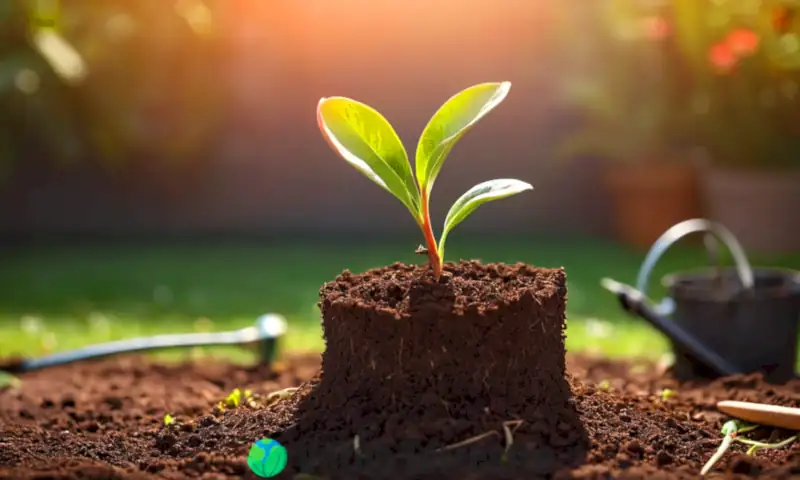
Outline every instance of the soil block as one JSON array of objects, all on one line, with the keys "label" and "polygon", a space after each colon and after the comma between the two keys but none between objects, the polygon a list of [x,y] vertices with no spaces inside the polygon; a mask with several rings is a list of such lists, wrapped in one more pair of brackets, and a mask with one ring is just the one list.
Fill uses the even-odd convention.
[{"label": "soil block", "polygon": [[[289,461],[299,471],[359,471],[377,457],[427,454],[452,448],[466,437],[503,429],[522,421],[539,437],[530,443],[528,455],[541,457],[531,473],[547,474],[562,466],[579,463],[588,448],[588,439],[572,403],[570,388],[565,376],[564,328],[567,289],[564,269],[540,269],[525,265],[482,264],[474,262],[446,263],[442,277],[437,281],[428,268],[398,264],[357,275],[346,272],[320,289],[322,322],[326,344],[319,378],[297,409],[297,422],[290,431],[275,437],[301,453]],[[361,443],[360,456],[331,454],[326,444],[347,439]],[[491,460],[460,458],[456,461],[462,465]],[[414,462],[409,460],[407,469],[414,469]],[[483,430],[472,431],[479,424]]]},{"label": "soil block", "polygon": [[443,276],[437,282],[428,269],[398,264],[356,275],[347,272],[322,288],[320,305],[326,349],[322,355],[322,377],[318,388],[320,406],[336,410],[354,398],[380,405],[399,403],[413,405],[430,397],[480,413],[487,409],[502,415],[554,414],[564,407],[570,394],[565,378],[565,351],[564,336],[567,287],[564,269],[537,269],[524,265],[482,265],[476,262],[445,265]]}]

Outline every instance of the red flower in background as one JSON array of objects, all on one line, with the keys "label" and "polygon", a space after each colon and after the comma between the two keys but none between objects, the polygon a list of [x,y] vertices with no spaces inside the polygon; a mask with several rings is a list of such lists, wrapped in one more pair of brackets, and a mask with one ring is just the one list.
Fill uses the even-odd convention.
[{"label": "red flower in background", "polygon": [[755,53],[760,43],[760,38],[756,33],[751,30],[743,28],[739,28],[732,31],[721,41],[713,45],[709,51],[709,60],[712,65],[719,73],[724,74],[731,72],[733,69],[743,57],[749,56]]},{"label": "red flower in background", "polygon": [[757,50],[760,40],[759,36],[751,30],[743,28],[739,28],[730,32],[725,40],[732,52],[739,57],[751,55]]},{"label": "red flower in background", "polygon": [[670,33],[670,27],[667,21],[662,16],[651,16],[643,20],[644,30],[646,35],[649,39],[658,40],[666,38]]},{"label": "red flower in background", "polygon": [[720,73],[728,73],[735,67],[739,60],[737,56],[730,47],[729,44],[723,41],[712,46],[709,51],[709,60],[713,67]]}]

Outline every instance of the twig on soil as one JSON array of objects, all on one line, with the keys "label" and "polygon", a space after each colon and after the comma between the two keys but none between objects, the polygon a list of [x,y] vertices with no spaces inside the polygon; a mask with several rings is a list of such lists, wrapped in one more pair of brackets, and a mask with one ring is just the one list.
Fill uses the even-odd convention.
[{"label": "twig on soil", "polygon": [[491,430],[457,443],[448,445],[435,451],[447,451],[466,446],[475,443],[491,436],[501,436],[496,430]]},{"label": "twig on soil", "polygon": [[509,421],[503,422],[502,426],[505,436],[505,447],[502,459],[503,463],[507,461],[508,452],[513,444],[513,434],[522,424],[524,420],[513,420]]},{"label": "twig on soil", "polygon": [[288,398],[292,395],[297,391],[299,387],[291,387],[276,391],[271,393],[267,395],[265,404],[268,406],[281,400]]},{"label": "twig on soil", "polygon": [[353,445],[354,451],[358,456],[362,456],[363,455],[361,449],[360,443],[360,439],[359,435],[355,435],[353,439]]},{"label": "twig on soil", "polygon": [[[451,444],[436,450],[438,452],[451,450],[469,445],[475,443],[492,436],[497,436],[502,438],[499,432],[495,430],[491,430],[454,444]],[[504,432],[505,445],[504,458],[513,443],[513,434],[523,422],[523,420],[510,420],[502,423],[502,428]]]}]

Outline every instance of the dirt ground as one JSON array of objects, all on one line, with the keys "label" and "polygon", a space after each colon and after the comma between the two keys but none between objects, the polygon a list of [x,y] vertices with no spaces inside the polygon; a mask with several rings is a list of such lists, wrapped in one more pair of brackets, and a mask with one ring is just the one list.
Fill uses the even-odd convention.
[{"label": "dirt ground", "polygon": [[[678,384],[656,364],[615,362],[568,355],[572,402],[588,437],[586,449],[552,450],[569,453],[555,459],[539,445],[542,434],[535,425],[511,424],[511,448],[501,419],[489,419],[481,425],[460,423],[457,416],[413,425],[385,421],[356,440],[348,432],[322,431],[309,441],[292,440],[291,430],[297,423],[298,406],[308,396],[319,367],[319,354],[285,358],[273,369],[239,367],[209,360],[198,363],[163,365],[141,357],[128,357],[50,369],[21,376],[22,384],[0,390],[0,478],[75,479],[193,478],[255,478],[246,465],[246,454],[256,439],[273,436],[288,449],[289,467],[279,478],[412,478],[416,479],[636,478],[659,479],[698,478],[700,468],[718,446],[723,418],[713,408],[719,399],[758,401],[800,407],[800,380],[780,386],[766,385],[758,375],[732,377],[704,385]],[[755,457],[747,457],[738,443],[708,478],[800,478],[800,446],[758,452]],[[235,388],[252,389],[254,404],[220,410],[216,405]],[[301,387],[292,396],[266,406],[266,394],[290,387]],[[550,436],[551,447],[575,441]],[[785,436],[785,432],[764,430],[760,436]],[[177,420],[172,426],[163,425],[167,412]],[[306,447],[319,450],[319,459],[301,449]],[[460,446],[463,441],[484,434],[476,441]]]}]

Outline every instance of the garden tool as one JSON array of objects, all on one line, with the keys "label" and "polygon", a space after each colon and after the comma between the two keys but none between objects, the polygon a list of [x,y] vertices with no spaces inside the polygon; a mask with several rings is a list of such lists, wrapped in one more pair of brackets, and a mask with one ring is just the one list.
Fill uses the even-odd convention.
[{"label": "garden tool", "polygon": [[56,353],[38,358],[26,359],[4,366],[0,365],[0,369],[12,373],[22,373],[49,367],[122,354],[165,349],[235,345],[256,347],[260,364],[269,365],[274,359],[277,349],[277,340],[284,335],[287,329],[287,323],[284,317],[272,313],[259,316],[254,326],[226,332],[167,334],[116,341],[92,345],[78,349]]},{"label": "garden tool", "polygon": [[[687,353],[718,376],[730,375],[741,370],[729,359],[723,357],[694,336],[690,331],[670,318],[676,308],[674,300],[667,296],[661,303],[653,305],[648,299],[645,293],[648,285],[650,273],[664,252],[678,240],[686,235],[697,232],[710,232],[721,238],[728,246],[737,261],[737,271],[745,288],[753,286],[752,271],[748,261],[734,237],[724,227],[703,219],[692,219],[675,225],[665,232],[653,245],[644,260],[638,275],[636,288],[607,278],[601,281],[602,286],[617,296],[624,310],[644,319],[670,339],[676,349]],[[705,242],[711,256],[716,256],[716,243],[708,235]],[[715,274],[719,267],[715,264]]]},{"label": "garden tool", "polygon": [[748,422],[754,424],[775,427],[795,431],[800,431],[800,408],[795,408],[766,404],[736,401],[720,401],[717,405],[718,410],[725,414]]},{"label": "garden tool", "polygon": [[[680,380],[720,377],[736,373],[763,372],[769,381],[782,382],[794,377],[794,366],[797,349],[797,326],[800,315],[800,272],[780,269],[753,268],[738,241],[730,231],[720,224],[703,219],[692,219],[677,224],[665,232],[651,247],[639,271],[636,288],[606,278],[601,284],[616,295],[625,310],[646,320],[670,339],[676,358],[672,373]],[[656,305],[645,294],[653,268],[663,253],[679,239],[696,232],[706,233],[705,245],[709,252],[712,265],[709,269],[667,275],[662,281],[671,294]],[[720,240],[733,256],[735,268],[720,268],[717,245]]]}]

